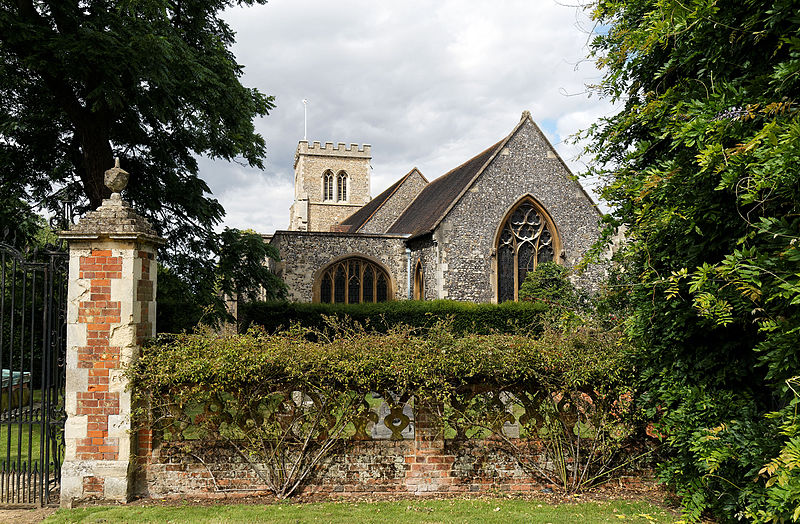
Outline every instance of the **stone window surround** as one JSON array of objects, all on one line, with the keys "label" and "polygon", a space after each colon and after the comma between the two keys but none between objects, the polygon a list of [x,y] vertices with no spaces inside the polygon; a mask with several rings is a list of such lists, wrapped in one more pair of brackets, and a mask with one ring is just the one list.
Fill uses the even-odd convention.
[{"label": "stone window surround", "polygon": [[339,202],[349,202],[349,182],[350,178],[346,171],[342,170],[337,173],[336,180],[337,184],[336,201]]},{"label": "stone window surround", "polygon": [[[506,222],[517,208],[526,201],[530,202],[545,221],[548,228],[552,234],[553,240],[552,245],[554,252],[553,262],[562,265],[565,263],[566,256],[561,239],[562,235],[550,214],[541,202],[531,194],[527,193],[521,197],[509,207],[503,217],[497,225],[494,237],[493,246],[490,256],[490,264],[491,270],[490,281],[493,287],[492,292],[492,303],[498,303],[499,281],[499,273],[497,265],[497,252],[502,232]],[[517,290],[515,290],[515,297],[514,301],[518,301]]]},{"label": "stone window surround", "polygon": [[334,200],[335,194],[335,181],[333,173],[331,170],[327,170],[322,174],[323,190],[322,192],[323,196],[323,201],[329,202]]},{"label": "stone window surround", "polygon": [[395,276],[384,263],[374,257],[358,252],[350,252],[332,259],[313,273],[312,298],[312,303],[321,303],[321,284],[324,275],[331,266],[351,258],[361,258],[375,265],[383,271],[388,278],[387,301],[395,300],[397,293],[397,282]]},{"label": "stone window surround", "polygon": [[334,176],[333,171],[328,169],[323,172],[321,179],[322,187],[322,203],[348,203],[350,200],[350,176],[345,170],[341,170]]}]

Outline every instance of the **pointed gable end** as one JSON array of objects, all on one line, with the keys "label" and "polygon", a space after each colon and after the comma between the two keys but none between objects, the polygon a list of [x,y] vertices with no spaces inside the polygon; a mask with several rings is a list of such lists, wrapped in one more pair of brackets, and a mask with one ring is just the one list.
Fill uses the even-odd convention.
[{"label": "pointed gable end", "polygon": [[373,233],[384,234],[392,223],[420,193],[429,182],[415,166],[411,171],[361,208],[341,222],[341,226],[347,226],[347,232]]},{"label": "pointed gable end", "polygon": [[[552,154],[569,174],[569,169],[546,138],[528,111],[524,111],[518,123],[507,136],[466,162],[431,182],[388,230],[392,234],[408,234],[412,239],[432,232],[459,201],[523,126],[530,125],[546,144]],[[575,180],[575,185],[596,209],[596,206],[589,196]]]}]

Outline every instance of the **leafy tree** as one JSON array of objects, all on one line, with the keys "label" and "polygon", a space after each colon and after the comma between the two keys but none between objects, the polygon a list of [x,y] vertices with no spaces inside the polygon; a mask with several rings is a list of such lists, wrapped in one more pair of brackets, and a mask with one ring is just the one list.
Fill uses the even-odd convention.
[{"label": "leafy tree", "polygon": [[[797,2],[789,0],[735,2],[708,0],[598,0],[594,5],[594,18],[604,30],[592,43],[592,53],[606,73],[596,91],[621,103],[622,109],[586,131],[597,163],[594,173],[605,179],[604,197],[615,209],[606,219],[609,229],[622,224],[628,227],[626,257],[631,317],[627,329],[640,349],[641,384],[653,415],[663,413],[661,425],[672,453],[661,472],[676,488],[693,519],[708,510],[724,520],[756,515],[763,520],[792,518],[787,509],[766,506],[768,485],[759,471],[778,454],[788,437],[766,413],[786,407],[794,398],[786,383],[800,368],[800,172],[797,168],[800,157],[800,17]],[[796,469],[793,496],[800,498]]]},{"label": "leafy tree", "polygon": [[270,269],[265,263],[269,259],[275,261],[279,260],[279,254],[276,248],[264,242],[263,238],[253,230],[226,229],[221,236],[222,243],[218,271],[218,277],[220,290],[223,294],[236,299],[250,301],[284,299],[286,292],[286,286]]},{"label": "leafy tree", "polygon": [[214,280],[211,285],[193,286],[167,268],[159,265],[157,323],[159,332],[166,333],[190,332],[201,322],[208,324],[234,320],[226,307],[225,299],[233,299],[240,303],[251,302],[261,299],[282,300],[286,295],[286,286],[270,269],[269,264],[279,260],[279,254],[273,246],[265,243],[259,234],[251,230],[243,231],[227,228],[220,235],[219,261],[214,271]]},{"label": "leafy tree", "polygon": [[43,220],[30,210],[30,206],[4,188],[0,188],[0,242],[19,248],[23,247],[33,240],[42,226]]},{"label": "leafy tree", "polygon": [[[198,177],[197,155],[241,161],[262,169],[266,143],[254,129],[253,118],[268,114],[274,99],[239,83],[242,69],[229,49],[235,36],[219,12],[234,5],[264,4],[267,0],[105,0],[67,1],[1,0],[0,5],[0,166],[0,216],[14,212],[21,224],[40,206],[57,212],[60,198],[77,199],[77,210],[95,209],[109,193],[102,180],[116,155],[132,177],[123,197],[150,220],[169,243],[160,258],[195,292],[212,293],[220,247],[226,240],[213,230],[225,214],[221,205],[210,196],[207,184]],[[17,236],[32,234],[22,226]]]}]

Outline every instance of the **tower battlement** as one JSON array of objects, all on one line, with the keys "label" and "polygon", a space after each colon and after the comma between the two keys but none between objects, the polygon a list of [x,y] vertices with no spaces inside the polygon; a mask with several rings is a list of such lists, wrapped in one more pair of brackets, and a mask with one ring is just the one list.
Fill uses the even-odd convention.
[{"label": "tower battlement", "polygon": [[303,140],[298,143],[295,156],[295,168],[300,155],[321,156],[330,156],[354,158],[371,159],[371,144],[366,144],[360,145],[355,143],[347,144],[341,142],[335,143],[326,141],[323,145],[320,141],[314,141],[309,144],[307,140]]}]

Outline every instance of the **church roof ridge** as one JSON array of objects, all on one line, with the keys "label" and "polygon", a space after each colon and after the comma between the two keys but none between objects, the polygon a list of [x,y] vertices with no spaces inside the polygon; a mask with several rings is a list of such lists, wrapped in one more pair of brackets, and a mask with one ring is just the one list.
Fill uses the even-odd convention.
[{"label": "church roof ridge", "polygon": [[[441,222],[491,163],[508,142],[527,122],[541,135],[553,151],[556,157],[568,172],[571,171],[533,119],[529,111],[525,109],[522,113],[519,121],[510,133],[498,142],[428,184],[390,227],[386,232],[393,234],[410,234],[410,239],[431,233]],[[597,212],[601,214],[596,204],[581,185],[575,182],[579,189],[588,198]]]},{"label": "church roof ridge", "polygon": [[428,184],[392,225],[387,232],[392,233],[410,233],[412,237],[432,231],[455,202],[459,199],[463,189],[474,176],[475,172],[481,172],[488,159],[494,156],[495,151],[504,140],[495,144],[453,169]]},{"label": "church roof ridge", "polygon": [[412,238],[426,234],[434,230],[452,208],[462,197],[515,133],[528,121],[533,122],[529,111],[524,111],[519,122],[509,134],[499,141],[428,184],[390,227],[387,233],[409,233]]}]

